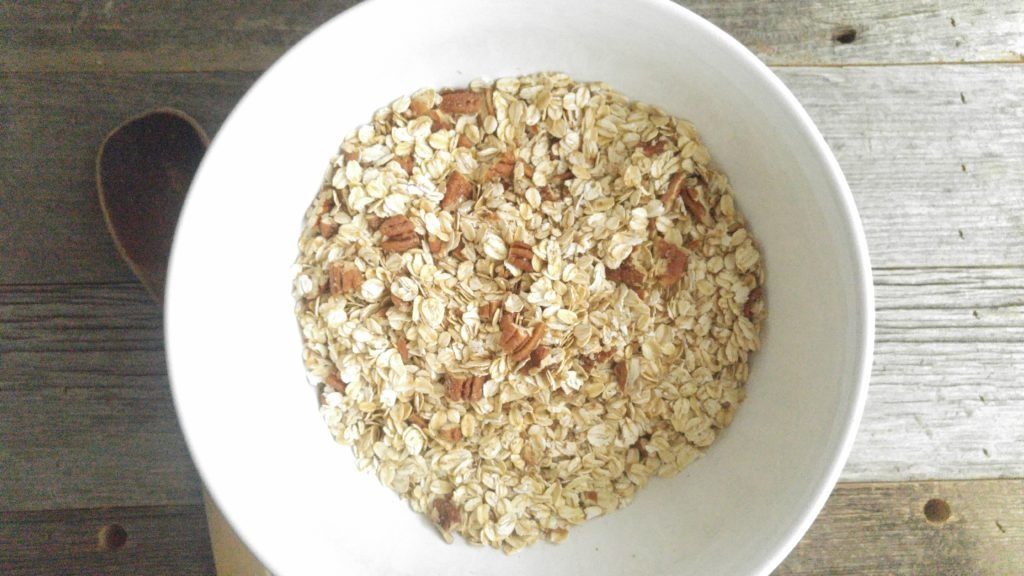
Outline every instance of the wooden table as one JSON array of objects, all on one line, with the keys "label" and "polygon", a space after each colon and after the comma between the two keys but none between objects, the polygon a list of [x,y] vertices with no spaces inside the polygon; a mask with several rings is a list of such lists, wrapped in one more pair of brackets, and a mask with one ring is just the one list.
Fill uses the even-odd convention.
[{"label": "wooden table", "polygon": [[[863,0],[834,6],[827,2],[691,1],[691,7],[738,38],[768,63],[804,104],[836,154],[854,192],[868,238],[877,289],[877,347],[869,401],[853,453],[823,514],[777,574],[1024,575],[1024,5],[1018,0],[938,2]],[[95,151],[103,135],[124,119],[155,106],[173,105],[195,115],[212,135],[246,89],[288,46],[352,2],[65,2],[49,1],[0,3],[0,492],[0,573],[7,575],[86,574],[213,574],[214,566],[199,482],[175,419],[166,376],[160,312],[116,254],[100,215],[93,177]]]}]

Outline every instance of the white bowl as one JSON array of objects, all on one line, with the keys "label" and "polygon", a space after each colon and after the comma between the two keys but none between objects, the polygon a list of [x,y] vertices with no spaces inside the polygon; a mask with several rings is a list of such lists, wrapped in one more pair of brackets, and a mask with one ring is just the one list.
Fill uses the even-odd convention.
[{"label": "white bowl", "polygon": [[[256,83],[223,125],[199,170],[180,221],[170,269],[166,313],[168,362],[179,418],[201,476],[223,512],[257,556],[279,575],[348,574],[528,574],[532,576],[563,574],[728,575],[769,573],[797,543],[824,503],[847,457],[865,401],[873,339],[873,295],[866,245],[854,203],[837,163],[803,109],[778,79],[744,47],[713,25],[668,1],[510,0],[375,0],[349,10],[320,28],[291,50]],[[628,507],[574,529],[562,545],[539,544],[509,558],[489,548],[444,544],[432,528],[370,474],[356,472],[349,449],[334,444],[318,414],[315,394],[305,381],[290,289],[302,214],[316,192],[329,159],[349,129],[367,121],[375,109],[418,88],[462,85],[477,77],[491,78],[545,70],[563,71],[580,80],[603,80],[619,91],[694,121],[719,166],[726,172],[765,256],[769,318],[762,351],[755,356],[745,404],[708,454],[673,479],[654,479]]]}]

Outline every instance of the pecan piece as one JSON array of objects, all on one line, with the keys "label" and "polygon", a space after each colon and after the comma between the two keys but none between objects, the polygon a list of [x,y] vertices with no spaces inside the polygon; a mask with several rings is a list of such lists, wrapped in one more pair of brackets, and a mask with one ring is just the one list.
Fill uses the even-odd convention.
[{"label": "pecan piece", "polygon": [[613,369],[619,389],[624,392],[626,386],[628,374],[628,366],[626,361],[622,361],[614,363]]},{"label": "pecan piece", "polygon": [[446,532],[454,525],[459,523],[461,519],[459,509],[453,502],[450,497],[444,498],[439,497],[432,502],[436,517],[436,521],[442,530]]},{"label": "pecan piece", "polygon": [[510,354],[514,352],[527,340],[526,336],[522,334],[518,328],[514,323],[511,315],[506,314],[501,317],[500,325],[502,330],[499,343],[501,347],[505,352]]},{"label": "pecan piece", "polygon": [[507,256],[506,262],[524,272],[535,272],[532,262],[533,253],[530,245],[519,241],[512,243]]},{"label": "pecan piece", "polygon": [[416,247],[420,246],[420,240],[415,231],[414,225],[410,219],[400,215],[388,217],[380,224],[380,230],[384,237],[381,247],[385,250],[393,252],[403,252]]},{"label": "pecan piece", "polygon": [[762,287],[757,287],[750,291],[747,302],[744,304],[743,311],[743,315],[749,319],[753,319],[755,305],[762,297]]},{"label": "pecan piece", "polygon": [[434,236],[429,236],[427,241],[429,250],[432,254],[436,254],[440,252],[443,248],[443,242],[438,238]]},{"label": "pecan piece", "polygon": [[610,269],[606,270],[606,278],[618,282],[625,284],[635,290],[641,286],[645,278],[644,274],[633,266],[631,257],[629,258],[620,265],[618,269]]},{"label": "pecan piece", "polygon": [[500,307],[502,303],[495,301],[485,303],[485,304],[479,307],[479,315],[482,320],[491,321],[493,318],[494,314]]},{"label": "pecan piece", "polygon": [[495,179],[507,182],[510,180],[513,174],[515,165],[515,158],[511,151],[506,151],[488,170],[485,174],[484,179],[487,180]]},{"label": "pecan piece", "polygon": [[659,140],[642,143],[639,147],[644,155],[650,157],[661,153],[664,149],[665,145],[665,140]]},{"label": "pecan piece", "polygon": [[669,210],[674,202],[679,197],[685,178],[685,174],[682,172],[678,172],[672,177],[664,194],[662,195],[661,200],[665,210]]},{"label": "pecan piece", "polygon": [[404,363],[408,364],[409,360],[409,356],[408,345],[407,341],[404,335],[399,334],[396,339],[395,345],[398,352]]},{"label": "pecan piece", "polygon": [[412,173],[414,162],[412,155],[407,155],[394,158],[396,161],[405,172],[408,175],[412,175]]},{"label": "pecan piece", "polygon": [[440,438],[446,441],[454,443],[462,438],[461,430],[459,426],[448,426],[440,430],[439,433]]},{"label": "pecan piece", "polygon": [[347,386],[340,378],[337,373],[330,373],[324,380],[324,384],[337,391],[340,393],[344,394],[346,390]]},{"label": "pecan piece", "polygon": [[697,191],[691,188],[692,189],[687,189],[686,193],[682,198],[684,205],[693,216],[695,220],[704,222],[705,218],[705,210],[703,206],[697,198]]},{"label": "pecan piece", "polygon": [[442,130],[447,130],[452,128],[452,124],[435,110],[431,110],[428,114],[432,121],[431,126],[431,132],[436,132]]},{"label": "pecan piece", "polygon": [[473,145],[469,138],[464,134],[460,134],[457,140],[457,147],[462,148],[472,148]]},{"label": "pecan piece", "polygon": [[467,381],[467,385],[468,391],[465,391],[467,395],[468,400],[472,402],[480,401],[483,397],[483,385],[486,381],[488,377],[481,375],[470,377]]},{"label": "pecan piece", "polygon": [[337,295],[343,292],[343,274],[344,268],[342,264],[334,263],[329,266],[328,271],[329,288],[331,295]]},{"label": "pecan piece", "polygon": [[444,196],[441,202],[441,208],[447,210],[451,209],[466,199],[470,197],[474,186],[459,172],[453,171],[449,176],[446,183],[446,188]]},{"label": "pecan piece", "polygon": [[449,114],[475,114],[480,111],[484,103],[484,95],[470,90],[456,90],[441,93],[442,99],[440,105],[440,110]]},{"label": "pecan piece", "polygon": [[428,421],[416,412],[411,412],[407,419],[407,420],[412,423],[425,430],[428,426]]},{"label": "pecan piece", "polygon": [[462,401],[466,380],[466,378],[453,376],[449,374],[450,375],[446,375],[445,390],[445,396],[452,401]]},{"label": "pecan piece", "polygon": [[666,287],[671,285],[680,279],[686,270],[688,258],[686,252],[672,244],[661,239],[656,245],[656,251],[659,256],[667,260],[667,264],[665,272],[659,278],[659,283]]},{"label": "pecan piece", "polygon": [[338,224],[334,220],[327,217],[321,217],[318,221],[318,228],[320,235],[327,239],[333,237],[337,232],[339,228]]},{"label": "pecan piece", "polygon": [[529,362],[524,366],[529,369],[539,368],[544,359],[550,354],[550,350],[547,346],[539,346],[531,352]]},{"label": "pecan piece", "polygon": [[546,332],[546,326],[542,323],[537,323],[529,337],[522,337],[518,346],[510,352],[510,359],[515,362],[519,362],[529,358],[534,349],[536,349]]}]

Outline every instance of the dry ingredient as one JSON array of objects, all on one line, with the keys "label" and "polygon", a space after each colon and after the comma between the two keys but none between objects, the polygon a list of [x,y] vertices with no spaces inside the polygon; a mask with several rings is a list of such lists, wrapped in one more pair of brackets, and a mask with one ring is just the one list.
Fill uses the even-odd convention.
[{"label": "dry ingredient", "polygon": [[380,481],[432,519],[449,543],[453,534],[511,552],[540,540],[563,541],[570,527],[626,505],[651,476],[671,476],[696,459],[730,421],[743,398],[750,353],[758,349],[760,328],[765,315],[761,255],[736,208],[726,177],[715,170],[693,126],[649,105],[632,101],[599,82],[578,83],[563,74],[545,73],[471,84],[467,89],[444,91],[425,89],[395,101],[346,138],[305,218],[294,288],[306,366],[323,385],[321,412],[336,440],[353,447],[358,467],[373,469]]}]

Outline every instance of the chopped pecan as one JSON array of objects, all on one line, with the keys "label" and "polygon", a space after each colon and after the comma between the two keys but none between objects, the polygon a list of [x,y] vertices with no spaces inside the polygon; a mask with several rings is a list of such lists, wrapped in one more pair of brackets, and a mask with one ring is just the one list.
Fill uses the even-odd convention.
[{"label": "chopped pecan", "polygon": [[445,498],[439,497],[433,501],[433,507],[436,514],[436,521],[442,530],[446,532],[454,525],[459,523],[461,519],[459,509],[453,502],[450,497]]},{"label": "chopped pecan", "polygon": [[450,210],[466,199],[470,197],[474,186],[458,171],[453,171],[449,176],[446,183],[446,188],[444,196],[441,202],[442,209]]},{"label": "chopped pecan", "polygon": [[706,210],[699,200],[699,193],[696,187],[687,187],[682,197],[683,204],[691,215],[694,220],[708,224],[705,220]]},{"label": "chopped pecan", "polygon": [[587,490],[582,493],[585,499],[591,502],[596,502],[598,498],[597,492],[593,490]]},{"label": "chopped pecan", "polygon": [[333,237],[337,232],[339,228],[338,224],[334,220],[327,217],[320,217],[318,224],[319,233],[326,239]]},{"label": "chopped pecan", "polygon": [[463,394],[467,378],[454,376],[450,375],[446,375],[445,390],[445,394],[448,399],[452,401],[461,401],[463,398]]},{"label": "chopped pecan", "polygon": [[656,245],[656,253],[661,257],[667,260],[666,270],[659,278],[659,283],[663,286],[670,286],[681,278],[686,270],[688,258],[686,252],[672,244],[660,239]]},{"label": "chopped pecan", "polygon": [[325,385],[326,385],[340,393],[344,394],[346,390],[347,386],[340,378],[337,373],[331,373],[327,375],[324,381]]},{"label": "chopped pecan", "polygon": [[682,172],[677,172],[671,179],[665,192],[660,199],[666,211],[669,210],[674,202],[679,196],[685,180],[686,175]]},{"label": "chopped pecan", "polygon": [[457,147],[464,148],[472,148],[473,145],[469,138],[464,134],[460,134],[457,140]]},{"label": "chopped pecan", "polygon": [[641,286],[644,280],[645,276],[642,272],[634,267],[631,258],[627,258],[617,269],[610,269],[606,270],[606,278],[618,282],[625,284],[631,288],[635,289]]},{"label": "chopped pecan", "polygon": [[[533,350],[537,348],[546,331],[546,326],[542,323],[538,323],[528,337],[523,334],[519,330],[511,321],[510,316],[503,316],[501,345],[504,351],[509,354],[510,358],[513,362],[519,362],[529,358]],[[508,324],[504,321],[509,318]]]},{"label": "chopped pecan", "polygon": [[530,245],[516,240],[510,247],[506,261],[513,266],[524,272],[534,272],[534,268],[532,263],[533,253]]},{"label": "chopped pecan", "polygon": [[487,379],[487,377],[482,375],[474,376],[468,379],[467,383],[468,391],[468,400],[473,402],[480,401],[483,397],[483,386]]},{"label": "chopped pecan", "polygon": [[530,369],[539,368],[544,359],[550,354],[550,350],[547,346],[539,346],[531,352],[529,361],[526,365],[526,368]]},{"label": "chopped pecan", "polygon": [[496,301],[492,301],[486,303],[479,308],[479,315],[481,319],[488,321],[492,320],[495,312],[501,307],[501,303]]},{"label": "chopped pecan", "polygon": [[447,130],[452,128],[452,124],[435,110],[431,110],[428,114],[432,121],[431,126],[431,132],[436,132],[442,130]]},{"label": "chopped pecan", "polygon": [[348,293],[358,291],[361,287],[364,280],[363,276],[359,269],[352,265],[347,265],[343,268],[341,280],[341,287],[343,292]]},{"label": "chopped pecan", "polygon": [[610,348],[603,351],[596,355],[594,359],[597,364],[602,364],[608,360],[613,357],[616,351],[614,348]]},{"label": "chopped pecan", "polygon": [[345,290],[344,276],[345,270],[345,266],[340,263],[334,263],[329,266],[328,271],[329,288],[331,295],[337,295],[343,293]]},{"label": "chopped pecan", "polygon": [[500,324],[502,330],[499,343],[501,347],[505,352],[510,354],[517,350],[528,338],[518,328],[514,323],[510,314],[504,314],[501,319]]},{"label": "chopped pecan", "polygon": [[528,135],[532,137],[536,135],[539,131],[539,127],[535,124],[528,124],[525,129]]},{"label": "chopped pecan", "polygon": [[480,111],[484,103],[484,94],[471,91],[472,90],[456,90],[441,93],[442,99],[440,106],[440,110],[449,114],[475,114]]},{"label": "chopped pecan", "polygon": [[451,254],[457,258],[458,260],[463,261],[467,260],[467,256],[464,253],[464,244],[460,241],[459,245],[451,251]]},{"label": "chopped pecan", "polygon": [[512,151],[506,151],[488,170],[484,176],[485,180],[497,179],[503,181],[509,181],[513,175],[515,164],[515,159]]},{"label": "chopped pecan", "polygon": [[416,412],[411,412],[407,419],[407,420],[425,430],[428,426],[428,421]]},{"label": "chopped pecan", "polygon": [[461,430],[459,426],[449,426],[442,428],[439,432],[440,437],[444,440],[451,442],[456,442],[462,438]]},{"label": "chopped pecan", "polygon": [[408,345],[407,341],[404,335],[399,334],[396,339],[395,345],[398,352],[404,363],[408,364],[409,360],[409,356]]},{"label": "chopped pecan", "polygon": [[486,381],[487,377],[483,375],[464,377],[454,376],[450,374],[446,375],[445,390],[445,396],[451,401],[457,402],[465,400],[474,402],[483,399],[483,385]]},{"label": "chopped pecan", "polygon": [[359,162],[359,153],[356,151],[349,152],[343,152],[343,158],[346,163],[352,161]]},{"label": "chopped pecan", "polygon": [[413,168],[414,164],[414,160],[412,155],[408,155],[396,157],[395,159],[407,175],[412,175]]},{"label": "chopped pecan", "polygon": [[743,310],[743,315],[749,319],[753,319],[755,305],[762,297],[762,287],[757,287],[750,291],[747,301],[744,305]]},{"label": "chopped pecan", "polygon": [[416,233],[413,222],[404,216],[396,215],[388,218],[383,221],[380,226],[380,230],[384,237],[381,247],[385,250],[393,252],[403,252],[416,247],[420,246],[420,239]]},{"label": "chopped pecan", "polygon": [[429,250],[432,254],[436,254],[442,251],[443,246],[443,242],[438,238],[434,236],[429,236],[427,241]]},{"label": "chopped pecan", "polygon": [[664,140],[658,139],[660,140],[646,142],[641,144],[640,147],[644,155],[650,157],[660,153],[664,150],[665,144]]},{"label": "chopped pecan", "polygon": [[626,386],[628,374],[628,366],[625,360],[614,363],[613,369],[619,389],[624,392]]}]

